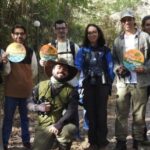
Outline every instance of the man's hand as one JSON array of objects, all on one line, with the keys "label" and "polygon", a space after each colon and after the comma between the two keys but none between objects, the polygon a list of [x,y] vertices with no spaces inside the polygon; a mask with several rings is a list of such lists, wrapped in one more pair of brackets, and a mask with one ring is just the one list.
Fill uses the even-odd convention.
[{"label": "man's hand", "polygon": [[3,63],[6,64],[8,61],[8,56],[9,54],[5,52],[2,53],[2,58],[1,58]]},{"label": "man's hand", "polygon": [[55,133],[53,134],[57,135],[59,131],[55,126],[51,125],[52,126],[49,126],[48,130],[50,131],[48,132]]},{"label": "man's hand", "polygon": [[124,71],[125,69],[125,67],[123,66],[119,66],[121,67],[117,68],[117,71],[116,69],[117,74],[121,75]]},{"label": "man's hand", "polygon": [[37,106],[38,111],[45,112],[49,112],[50,110],[50,106],[51,106],[49,102],[45,102],[40,104]]},{"label": "man's hand", "polygon": [[145,71],[144,67],[137,67],[137,69],[136,67],[134,71],[138,73],[144,73]]}]

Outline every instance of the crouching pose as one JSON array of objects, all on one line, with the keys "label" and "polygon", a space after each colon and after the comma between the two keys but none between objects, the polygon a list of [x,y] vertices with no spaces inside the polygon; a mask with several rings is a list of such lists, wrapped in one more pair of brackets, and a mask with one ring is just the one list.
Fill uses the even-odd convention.
[{"label": "crouching pose", "polygon": [[35,137],[33,146],[33,150],[47,150],[52,149],[57,140],[59,150],[70,150],[71,144],[74,137],[74,133],[75,135],[77,131],[77,125],[76,116],[78,109],[78,93],[72,86],[67,83],[67,81],[71,80],[76,74],[77,73],[77,69],[75,67],[68,65],[66,61],[64,59],[60,59],[56,61],[48,61],[45,66],[45,69],[47,74],[51,74],[51,76],[49,80],[40,82],[34,89],[33,91],[33,95],[28,101],[28,106],[29,110],[36,111],[38,112],[38,125],[35,132]]}]

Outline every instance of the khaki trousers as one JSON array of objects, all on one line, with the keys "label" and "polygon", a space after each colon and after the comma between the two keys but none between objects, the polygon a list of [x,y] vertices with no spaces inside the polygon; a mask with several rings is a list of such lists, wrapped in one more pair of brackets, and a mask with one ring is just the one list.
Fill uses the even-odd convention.
[{"label": "khaki trousers", "polygon": [[62,129],[62,130],[59,135],[55,136],[54,134],[49,132],[47,128],[37,127],[35,133],[35,137],[33,146],[33,150],[51,150],[52,147],[55,140],[57,139],[57,140],[62,146],[66,146],[72,142],[74,136],[77,131],[77,129],[75,125],[73,124],[69,124],[65,125]]},{"label": "khaki trousers", "polygon": [[119,140],[126,140],[126,138],[128,134],[128,120],[130,108],[131,108],[132,112],[132,120],[133,118],[132,127],[132,135],[134,139],[139,140],[143,140],[143,137],[145,125],[145,118],[147,99],[147,87],[139,87],[134,84],[122,84],[118,85],[117,86],[117,92],[118,98],[116,102],[116,114],[115,131],[115,135],[118,141]]}]

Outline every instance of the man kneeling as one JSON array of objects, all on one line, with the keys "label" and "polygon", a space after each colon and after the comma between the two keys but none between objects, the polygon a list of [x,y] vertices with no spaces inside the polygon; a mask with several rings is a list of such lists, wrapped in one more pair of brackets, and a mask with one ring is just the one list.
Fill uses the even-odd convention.
[{"label": "man kneeling", "polygon": [[54,145],[54,144],[56,140],[59,144],[59,150],[70,150],[71,145],[73,138],[76,133],[77,129],[77,121],[76,116],[78,113],[78,93],[72,86],[67,83],[67,81],[71,80],[77,73],[77,69],[75,67],[68,65],[66,61],[64,59],[60,59],[57,61],[48,61],[45,65],[46,72],[48,75],[52,75],[49,80],[40,82],[38,85],[36,85],[33,91],[33,95],[28,101],[28,106],[29,110],[38,112],[38,125],[35,131],[35,137],[33,146],[33,150],[51,150]]}]

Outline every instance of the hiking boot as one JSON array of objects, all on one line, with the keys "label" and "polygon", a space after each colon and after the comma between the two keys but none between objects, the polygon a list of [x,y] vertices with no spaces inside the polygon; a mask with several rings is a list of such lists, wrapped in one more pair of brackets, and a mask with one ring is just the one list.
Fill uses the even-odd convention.
[{"label": "hiking boot", "polygon": [[26,149],[31,149],[31,143],[29,142],[24,142],[23,145]]},{"label": "hiking boot", "polygon": [[117,142],[116,146],[114,150],[127,150],[126,143],[126,141],[117,141]]}]

